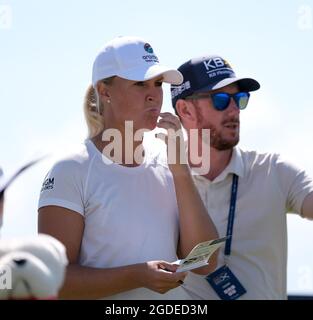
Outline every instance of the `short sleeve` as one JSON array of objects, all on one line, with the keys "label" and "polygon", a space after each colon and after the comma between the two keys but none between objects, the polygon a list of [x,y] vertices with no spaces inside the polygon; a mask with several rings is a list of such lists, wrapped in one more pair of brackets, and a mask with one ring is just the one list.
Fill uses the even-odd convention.
[{"label": "short sleeve", "polygon": [[75,211],[84,216],[84,208],[83,187],[81,175],[82,171],[78,163],[73,160],[63,160],[54,165],[45,178],[41,189],[38,208],[53,205],[63,207]]},{"label": "short sleeve", "polygon": [[284,160],[278,155],[276,162],[279,177],[278,177],[283,191],[286,196],[286,208],[287,212],[293,212],[297,213],[301,215],[301,211],[303,202],[305,198],[309,193],[313,192],[313,180],[309,177],[305,171],[299,168],[293,164],[289,162]]}]

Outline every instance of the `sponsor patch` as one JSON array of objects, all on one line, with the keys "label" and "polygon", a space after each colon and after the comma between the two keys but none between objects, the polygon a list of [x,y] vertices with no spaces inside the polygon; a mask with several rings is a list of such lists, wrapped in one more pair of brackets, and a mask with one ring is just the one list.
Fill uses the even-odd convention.
[{"label": "sponsor patch", "polygon": [[190,81],[187,81],[178,86],[172,86],[171,94],[172,98],[174,98],[179,95],[186,90],[190,89],[191,88],[191,84]]},{"label": "sponsor patch", "polygon": [[45,191],[46,190],[50,190],[54,188],[54,178],[47,178],[43,183],[41,190],[41,192]]}]

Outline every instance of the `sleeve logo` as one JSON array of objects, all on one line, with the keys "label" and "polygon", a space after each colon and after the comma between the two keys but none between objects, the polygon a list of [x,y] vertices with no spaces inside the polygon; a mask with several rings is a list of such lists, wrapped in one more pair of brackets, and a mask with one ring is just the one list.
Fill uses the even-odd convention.
[{"label": "sleeve logo", "polygon": [[41,191],[42,192],[46,190],[50,190],[54,188],[54,178],[47,178],[43,183]]}]

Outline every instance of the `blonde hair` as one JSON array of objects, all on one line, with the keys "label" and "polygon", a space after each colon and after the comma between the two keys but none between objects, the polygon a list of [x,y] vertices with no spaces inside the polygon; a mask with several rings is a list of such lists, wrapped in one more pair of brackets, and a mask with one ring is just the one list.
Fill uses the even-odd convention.
[{"label": "blonde hair", "polygon": [[[94,137],[103,131],[105,124],[104,118],[103,116],[104,106],[99,97],[98,93],[91,84],[87,89],[85,96],[84,103],[84,113],[88,130],[88,138],[92,138]],[[109,78],[101,80],[104,83],[108,85],[112,84],[114,76]]]},{"label": "blonde hair", "polygon": [[84,113],[86,122],[88,129],[88,138],[92,138],[99,134],[104,128],[104,119],[102,115],[101,116],[103,109],[103,104],[102,104],[97,96],[98,95],[92,85],[90,85],[87,89],[85,96],[84,103]]}]

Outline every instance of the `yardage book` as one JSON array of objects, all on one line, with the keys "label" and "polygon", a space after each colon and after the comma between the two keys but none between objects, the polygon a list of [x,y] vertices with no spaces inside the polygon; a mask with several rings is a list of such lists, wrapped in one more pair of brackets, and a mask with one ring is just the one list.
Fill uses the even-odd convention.
[{"label": "yardage book", "polygon": [[208,265],[208,261],[211,255],[220,247],[224,244],[228,237],[222,237],[224,238],[215,239],[200,243],[194,247],[185,259],[178,260],[173,263],[180,265],[175,272],[183,272],[195,269],[203,266]]}]

